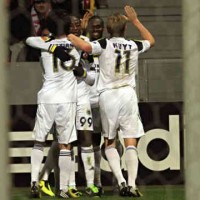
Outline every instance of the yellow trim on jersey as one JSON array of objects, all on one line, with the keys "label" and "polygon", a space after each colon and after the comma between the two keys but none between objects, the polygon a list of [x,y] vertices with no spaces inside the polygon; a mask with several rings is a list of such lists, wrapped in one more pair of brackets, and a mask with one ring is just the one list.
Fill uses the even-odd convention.
[{"label": "yellow trim on jersey", "polygon": [[57,46],[55,45],[50,45],[49,50],[48,51],[52,53],[54,52]]},{"label": "yellow trim on jersey", "polygon": [[84,68],[84,72],[82,77],[85,78],[87,76],[87,72]]}]

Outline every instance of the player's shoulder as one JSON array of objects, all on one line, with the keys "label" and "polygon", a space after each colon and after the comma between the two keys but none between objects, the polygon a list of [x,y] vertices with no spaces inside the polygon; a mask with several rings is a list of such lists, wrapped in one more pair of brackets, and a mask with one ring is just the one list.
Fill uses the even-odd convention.
[{"label": "player's shoulder", "polygon": [[126,40],[135,45],[139,52],[140,51],[143,49],[144,40],[132,39],[128,39]]},{"label": "player's shoulder", "polygon": [[98,42],[100,45],[102,49],[106,49],[108,41],[108,39],[106,38],[103,38],[99,39],[95,41],[93,41],[93,43]]},{"label": "player's shoulder", "polygon": [[137,40],[130,38],[129,38],[125,40],[127,41],[127,42],[131,44],[135,44]]}]

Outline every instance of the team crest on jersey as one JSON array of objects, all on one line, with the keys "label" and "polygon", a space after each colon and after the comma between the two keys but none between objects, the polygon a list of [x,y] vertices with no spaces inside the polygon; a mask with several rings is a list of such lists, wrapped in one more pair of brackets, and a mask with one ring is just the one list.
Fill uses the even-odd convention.
[{"label": "team crest on jersey", "polygon": [[91,113],[91,111],[89,110],[87,110],[87,114],[90,115]]}]

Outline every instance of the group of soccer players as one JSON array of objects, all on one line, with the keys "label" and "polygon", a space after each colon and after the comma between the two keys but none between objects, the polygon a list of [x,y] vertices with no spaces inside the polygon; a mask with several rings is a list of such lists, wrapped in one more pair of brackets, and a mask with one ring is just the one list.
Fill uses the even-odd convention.
[{"label": "group of soccer players", "polygon": [[[58,150],[57,163],[54,158],[52,166],[57,165],[59,173],[59,192],[56,194],[62,198],[77,197],[81,195],[76,188],[74,167],[74,161],[72,153],[73,147],[73,142],[78,139],[78,144],[81,148],[81,157],[83,162],[87,185],[85,193],[91,196],[100,196],[102,192],[100,165],[101,152],[99,147],[100,143],[101,135],[93,132],[101,132],[100,126],[95,123],[102,122],[102,135],[104,138],[105,150],[105,154],[111,169],[117,180],[119,187],[119,195],[124,196],[138,197],[142,195],[137,188],[135,182],[137,175],[138,164],[137,149],[137,141],[144,133],[143,127],[139,117],[138,105],[135,87],[135,72],[138,62],[138,55],[153,46],[155,41],[152,35],[142,24],[139,20],[133,7],[129,6],[125,6],[124,10],[127,15],[119,14],[115,14],[108,17],[107,24],[107,30],[110,35],[109,39],[101,39],[103,33],[104,25],[103,21],[99,16],[94,16],[89,19],[87,29],[89,33],[89,40],[82,36],[80,20],[75,17],[69,17],[63,12],[51,12],[47,20],[47,27],[50,33],[54,35],[54,39],[39,37],[31,37],[26,40],[27,44],[33,47],[41,49],[41,60],[44,71],[44,82],[42,88],[38,93],[38,105],[34,130],[35,141],[31,156],[31,193],[32,197],[40,197],[40,187],[44,187],[51,191],[47,181],[49,172],[54,167],[50,167],[44,172],[44,176],[39,178],[41,164],[43,159],[43,149],[46,138],[54,123],[56,128],[56,145]],[[124,139],[125,149],[125,158],[128,175],[128,180],[126,181],[122,173],[120,165],[120,158],[115,146],[115,140],[118,128]],[[139,41],[126,40],[124,37],[127,21],[132,23],[140,33],[143,40]],[[50,196],[54,196],[53,191]]]}]

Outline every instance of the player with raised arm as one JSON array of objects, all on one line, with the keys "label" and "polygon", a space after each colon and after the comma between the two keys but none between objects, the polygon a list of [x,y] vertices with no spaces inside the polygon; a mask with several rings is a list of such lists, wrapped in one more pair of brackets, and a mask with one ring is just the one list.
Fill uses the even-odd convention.
[{"label": "player with raised arm", "polygon": [[[71,34],[68,35],[68,39],[77,47],[82,50],[99,56],[100,74],[97,86],[98,90],[100,93],[100,109],[105,147],[105,153],[110,166],[118,182],[121,196],[141,197],[141,194],[136,186],[136,180],[138,168],[137,143],[139,138],[144,135],[143,126],[139,118],[138,103],[135,88],[135,73],[138,62],[138,58],[139,54],[144,52],[154,45],[155,41],[152,35],[144,26],[137,17],[137,14],[133,7],[129,6],[125,6],[124,9],[127,16],[117,13],[108,17],[107,22],[107,30],[110,35],[110,39],[104,39],[97,41],[88,43]],[[125,161],[128,173],[128,180],[126,181],[122,173],[120,165],[120,158],[115,146],[116,129],[120,128],[126,149],[125,152]],[[128,20],[137,28],[143,40],[138,41],[126,40],[124,37],[126,26]]]},{"label": "player with raised arm", "polygon": [[[47,19],[47,27],[50,32],[54,34],[55,38],[54,40],[48,40],[44,41],[45,38],[37,37],[31,37],[26,40],[27,44],[33,47],[43,49],[41,53],[41,61],[44,71],[43,77],[44,79],[43,85],[41,89],[38,93],[38,105],[34,130],[35,143],[34,144],[31,155],[31,197],[36,198],[40,197],[39,176],[40,169],[43,158],[43,150],[46,137],[55,121],[58,137],[57,135],[60,150],[59,155],[58,163],[60,171],[60,191],[59,196],[62,198],[69,198],[68,193],[68,182],[71,169],[71,142],[77,140],[75,125],[77,94],[77,81],[72,70],[79,64],[80,56],[72,44],[66,39],[66,33],[69,33],[70,19],[65,12],[57,10],[58,11],[51,11]],[[60,51],[63,47],[66,51]],[[62,62],[58,57],[62,58]],[[65,53],[67,50],[68,54]]]},{"label": "player with raised arm", "polygon": [[[93,146],[92,144],[93,124],[92,113],[89,98],[89,91],[90,87],[86,82],[92,85],[94,82],[95,75],[94,71],[90,71],[90,67],[91,65],[87,59],[84,59],[84,52],[80,52],[82,55],[81,63],[82,61],[83,65],[88,72],[87,71],[87,76],[91,77],[89,83],[87,77],[85,78],[87,79],[82,79],[78,78],[77,105],[76,124],[76,128],[78,132],[78,146],[80,147],[81,151],[81,157],[83,164],[85,173],[86,181],[87,186],[85,191],[87,195],[92,196],[99,196],[99,192],[98,188],[94,185],[94,170],[95,166]],[[72,33],[78,37],[80,37],[82,40],[89,41],[89,39],[81,34],[82,32],[81,22],[80,19],[75,16],[71,16],[70,34],[71,33]],[[71,178],[72,178],[69,183],[70,184],[73,190],[73,182],[75,185],[75,180],[73,181],[74,174],[72,171]]]},{"label": "player with raised arm", "polygon": [[[101,158],[101,150],[100,146],[101,140],[101,135],[102,129],[100,116],[99,107],[99,94],[97,90],[97,83],[99,76],[99,63],[98,56],[93,55],[93,63],[91,67],[91,70],[95,71],[95,83],[90,88],[89,97],[90,95],[90,102],[92,111],[93,121],[93,125],[94,133],[92,139],[94,152],[95,164],[95,172],[94,183],[98,188],[101,195],[103,192],[101,180],[101,170],[100,166]],[[104,22],[102,18],[100,16],[94,15],[88,21],[88,28],[87,26],[88,36],[91,42],[97,40],[102,39],[103,35],[104,27]]]}]

